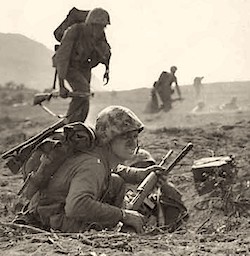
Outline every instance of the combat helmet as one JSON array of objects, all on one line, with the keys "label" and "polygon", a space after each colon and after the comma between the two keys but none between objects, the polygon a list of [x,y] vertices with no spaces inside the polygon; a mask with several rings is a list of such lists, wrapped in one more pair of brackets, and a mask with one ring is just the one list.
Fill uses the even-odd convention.
[{"label": "combat helmet", "polygon": [[177,67],[175,66],[171,66],[170,71],[174,73],[177,69]]},{"label": "combat helmet", "polygon": [[156,164],[156,161],[148,151],[144,149],[140,148],[139,148],[138,152],[131,157],[131,159],[125,161],[125,165],[127,165],[133,167],[141,168],[145,168],[152,165]]},{"label": "combat helmet", "polygon": [[98,114],[95,126],[95,131],[98,142],[102,145],[108,144],[109,142],[117,136],[124,134],[128,132],[135,131],[141,132],[143,130],[144,126],[138,117],[129,109],[125,107],[121,106],[112,105],[104,109]]},{"label": "combat helmet", "polygon": [[70,142],[74,145],[73,146],[84,149],[91,149],[94,145],[96,137],[92,127],[91,127],[87,125],[82,122],[74,122],[66,125],[63,128],[64,137],[67,142]]},{"label": "combat helmet", "polygon": [[105,25],[110,25],[110,17],[108,12],[102,8],[95,8],[89,12],[86,18],[85,23],[90,24],[101,24],[107,26]]}]

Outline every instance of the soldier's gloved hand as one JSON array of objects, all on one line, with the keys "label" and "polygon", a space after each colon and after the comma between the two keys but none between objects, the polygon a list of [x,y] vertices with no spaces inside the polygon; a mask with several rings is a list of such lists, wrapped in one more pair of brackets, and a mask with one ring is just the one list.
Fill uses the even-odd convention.
[{"label": "soldier's gloved hand", "polygon": [[125,225],[133,227],[135,229],[136,233],[141,233],[143,232],[143,228],[145,223],[145,219],[144,215],[143,215],[136,211],[132,210],[122,209],[122,215],[123,213],[122,221]]},{"label": "soldier's gloved hand", "polygon": [[[109,80],[109,71],[107,68],[106,70],[103,77],[103,81],[105,82],[104,85],[108,84]],[[106,83],[105,81],[106,79]]]},{"label": "soldier's gloved hand", "polygon": [[68,89],[64,87],[60,87],[60,92],[59,93],[60,97],[65,98],[69,97],[68,96],[69,90]]}]

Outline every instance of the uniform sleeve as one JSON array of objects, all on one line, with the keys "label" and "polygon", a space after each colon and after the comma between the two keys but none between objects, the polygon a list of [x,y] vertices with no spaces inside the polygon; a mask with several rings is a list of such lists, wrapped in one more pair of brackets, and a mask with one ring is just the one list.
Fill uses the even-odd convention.
[{"label": "uniform sleeve", "polygon": [[144,178],[148,175],[148,172],[143,168],[139,168],[131,167],[123,165],[119,164],[121,165],[118,165],[115,171],[115,173],[116,173],[122,177],[126,183],[135,184],[141,183]]},{"label": "uniform sleeve", "polygon": [[101,40],[94,46],[95,50],[93,54],[92,55],[91,67],[95,67],[96,66],[100,63],[104,64],[108,69],[110,61],[111,55],[111,48],[109,44],[108,44],[106,40]]},{"label": "uniform sleeve", "polygon": [[115,226],[122,218],[122,214],[120,209],[116,207],[100,202],[100,198],[103,196],[104,190],[107,180],[107,172],[104,168],[103,164],[97,159],[91,159],[84,163],[84,167],[80,165],[71,182],[69,192],[66,199],[65,210],[66,215],[71,218],[75,218],[86,223],[99,223],[105,226]]}]

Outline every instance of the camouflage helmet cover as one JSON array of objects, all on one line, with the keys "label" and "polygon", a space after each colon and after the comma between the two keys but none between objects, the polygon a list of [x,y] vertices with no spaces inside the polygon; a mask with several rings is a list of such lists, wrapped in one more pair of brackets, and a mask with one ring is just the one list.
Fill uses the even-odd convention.
[{"label": "camouflage helmet cover", "polygon": [[140,132],[143,130],[144,126],[143,124],[137,116],[129,109],[125,107],[121,106],[109,106],[104,109],[98,114],[96,122],[95,129],[96,136],[98,140],[101,144],[106,144],[108,143],[117,136],[120,135],[127,133],[127,132],[136,131],[136,130]]},{"label": "camouflage helmet cover", "polygon": [[102,24],[106,26],[106,25],[110,24],[110,17],[108,12],[102,8],[95,8],[89,12],[86,18],[85,23],[90,24]]},{"label": "camouflage helmet cover", "polygon": [[142,167],[140,166],[144,163],[152,164],[156,164],[156,162],[155,160],[152,156],[147,150],[143,149],[140,148],[136,154],[131,157],[131,159],[125,161],[125,164],[132,167]]},{"label": "camouflage helmet cover", "polygon": [[[84,145],[90,148],[91,147],[94,145],[94,142],[96,138],[93,128],[87,125],[82,122],[74,122],[68,124],[63,127],[63,131],[65,138],[67,141],[72,140],[72,142],[76,142],[79,141],[80,138],[81,142],[82,143],[86,144]],[[77,138],[77,141],[74,140]]]}]

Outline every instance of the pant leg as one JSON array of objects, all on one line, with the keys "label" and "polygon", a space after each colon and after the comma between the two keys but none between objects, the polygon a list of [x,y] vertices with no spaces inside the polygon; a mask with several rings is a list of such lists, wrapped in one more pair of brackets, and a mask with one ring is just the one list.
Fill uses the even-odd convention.
[{"label": "pant leg", "polygon": [[163,110],[166,111],[170,110],[172,106],[171,97],[171,92],[168,87],[167,85],[161,85],[157,90],[159,96],[162,102],[163,106]]},{"label": "pant leg", "polygon": [[164,111],[167,111],[171,109],[172,107],[171,95],[171,91],[168,85],[165,85],[162,91],[163,108]]},{"label": "pant leg", "polygon": [[[73,92],[88,93],[90,92],[90,88],[91,70],[89,69],[85,69],[81,70],[70,68],[67,75],[66,79],[73,91]],[[89,111],[89,97],[73,97],[69,105],[69,107],[67,113],[68,122],[74,122],[79,121],[84,122],[86,119],[88,115]]]}]

